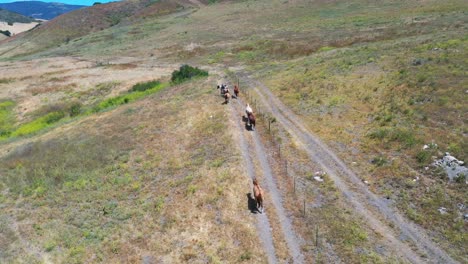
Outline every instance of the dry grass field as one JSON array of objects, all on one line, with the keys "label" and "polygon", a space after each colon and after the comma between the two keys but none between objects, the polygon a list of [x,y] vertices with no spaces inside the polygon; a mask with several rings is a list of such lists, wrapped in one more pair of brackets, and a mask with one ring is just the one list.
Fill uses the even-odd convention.
[{"label": "dry grass field", "polygon": [[[444,171],[430,164],[448,152],[463,161],[467,161],[466,123],[467,119],[467,9],[464,1],[275,1],[166,1],[129,1],[96,7],[88,14],[72,13],[0,44],[0,263],[265,263],[269,262],[345,263],[466,263],[468,197],[466,193],[466,174],[451,182]],[[319,138],[357,177],[358,184],[340,176],[316,172],[329,171],[325,156],[310,159],[314,150],[303,135]],[[266,214],[252,214],[246,194],[250,192],[252,176],[258,177],[266,190]],[[170,83],[171,73],[184,63],[210,71],[208,76],[177,84]],[[222,81],[233,85],[240,78],[241,96],[225,106],[215,87]],[[251,103],[258,118],[256,131],[247,131],[241,121],[246,102]],[[400,214],[403,222],[393,221],[377,207],[376,200]],[[155,80],[160,81],[146,93],[131,91],[138,84],[147,84]],[[416,228],[424,241],[417,241],[404,231],[407,226]],[[284,230],[289,230],[282,216],[291,224],[291,238]],[[440,259],[434,247],[444,253]],[[297,245],[301,254],[293,256]],[[90,23],[79,23],[81,17]],[[320,174],[323,181],[313,179]]]}]

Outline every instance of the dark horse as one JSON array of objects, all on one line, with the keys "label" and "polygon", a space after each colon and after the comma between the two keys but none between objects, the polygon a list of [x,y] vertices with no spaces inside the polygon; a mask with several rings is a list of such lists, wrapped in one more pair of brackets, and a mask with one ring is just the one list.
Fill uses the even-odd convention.
[{"label": "dark horse", "polygon": [[239,93],[239,89],[237,85],[235,85],[234,88],[234,93],[236,98],[237,98]]},{"label": "dark horse", "polygon": [[253,179],[253,191],[254,197],[256,201],[257,205],[257,210],[261,213],[262,213],[264,209],[263,205],[264,195],[263,189],[259,186],[258,181],[255,179]]},{"label": "dark horse", "polygon": [[254,130],[256,123],[256,119],[253,113],[251,112],[249,112],[248,115],[248,123],[250,127],[251,130]]},{"label": "dark horse", "polygon": [[223,103],[228,104],[231,97],[231,93],[230,95],[229,91],[226,91],[225,95],[224,93],[225,102]]}]

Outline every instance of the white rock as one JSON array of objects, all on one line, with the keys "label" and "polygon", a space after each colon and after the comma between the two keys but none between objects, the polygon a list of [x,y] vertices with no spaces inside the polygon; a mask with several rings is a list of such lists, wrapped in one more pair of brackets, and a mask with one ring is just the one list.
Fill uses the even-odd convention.
[{"label": "white rock", "polygon": [[447,214],[447,209],[445,207],[441,207],[437,210],[442,214]]},{"label": "white rock", "polygon": [[427,171],[428,169],[429,171],[429,167],[426,166],[426,167],[423,168]]},{"label": "white rock", "polygon": [[324,181],[321,177],[317,176],[314,176],[314,179],[319,182],[323,182]]},{"label": "white rock", "polygon": [[429,146],[428,145],[424,145],[422,149],[424,150],[429,149]]},{"label": "white rock", "polygon": [[363,182],[368,185],[370,183],[366,180]]}]

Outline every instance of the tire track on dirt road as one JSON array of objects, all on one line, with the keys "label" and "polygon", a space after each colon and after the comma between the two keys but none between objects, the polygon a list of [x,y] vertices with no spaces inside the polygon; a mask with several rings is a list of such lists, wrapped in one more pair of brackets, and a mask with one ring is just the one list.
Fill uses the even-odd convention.
[{"label": "tire track on dirt road", "polygon": [[[306,128],[298,117],[288,108],[262,83],[242,72],[239,75],[247,87],[254,87],[254,91],[260,95],[260,100],[262,104],[292,136],[302,143],[311,161],[319,164],[323,169],[333,180],[337,187],[347,199],[354,208],[369,224],[373,229],[385,237],[390,246],[399,254],[413,263],[458,263],[441,249],[429,238],[422,229],[411,223],[398,213],[375,194],[369,191],[356,174],[349,169],[332,151]],[[408,237],[418,249],[417,251],[411,249],[408,245],[397,238],[402,235]],[[392,230],[385,221],[391,222],[396,230]],[[426,255],[427,259],[420,258],[422,255]]]},{"label": "tire track on dirt road", "polygon": [[[253,147],[255,155],[260,164],[261,169],[264,177],[263,178],[270,195],[272,203],[279,221],[283,236],[286,242],[289,254],[291,256],[294,263],[304,263],[304,256],[302,255],[299,243],[294,231],[291,220],[287,216],[286,212],[282,204],[282,200],[281,195],[274,178],[272,170],[269,164],[265,149],[257,133],[252,131],[250,134],[252,135]],[[236,116],[231,107],[231,115],[238,131],[241,131],[240,142],[242,154],[246,162],[246,167],[251,178],[255,177],[255,173],[252,162],[249,158],[248,144],[244,134],[245,128],[240,127],[240,122],[235,120]],[[231,101],[235,109],[234,111],[238,113],[243,113],[244,109],[244,102],[240,99],[234,100]],[[265,216],[265,213],[260,216],[261,217]]]}]

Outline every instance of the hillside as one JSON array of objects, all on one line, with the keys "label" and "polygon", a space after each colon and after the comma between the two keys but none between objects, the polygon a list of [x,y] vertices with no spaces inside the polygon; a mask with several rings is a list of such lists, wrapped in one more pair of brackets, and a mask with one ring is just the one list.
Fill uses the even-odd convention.
[{"label": "hillside", "polygon": [[0,21],[6,22],[11,24],[16,22],[21,23],[26,23],[35,22],[35,19],[22,15],[18,13],[12,12],[5,9],[0,8]]},{"label": "hillside", "polygon": [[[97,5],[77,10],[66,14],[50,21],[44,23],[33,31],[23,35],[11,39],[7,42],[0,45],[0,57],[5,51],[9,51],[7,56],[19,56],[22,54],[36,53],[40,51],[61,45],[77,38],[115,26],[118,24],[128,24],[135,20],[141,20],[150,17],[167,14],[197,5],[188,0],[176,0],[178,1],[165,0],[159,1],[141,0],[139,1],[123,1]],[[16,49],[19,45],[22,49]]]},{"label": "hillside", "polygon": [[21,14],[25,16],[30,17],[37,19],[50,20],[56,17],[74,10],[80,9],[86,7],[79,5],[71,5],[55,2],[57,3],[52,3],[37,1],[17,1],[19,2],[5,3],[0,3],[0,8],[4,9]]},{"label": "hillside", "polygon": [[[466,192],[467,130],[467,26],[465,1],[309,1],[305,0],[209,1],[165,0],[161,1],[128,1],[99,5],[66,14],[0,44],[0,262],[91,263],[239,263],[467,263],[468,196]],[[209,75],[172,83],[171,76],[185,63],[207,70]],[[240,84],[241,95],[226,104],[215,86],[221,83]],[[264,189],[264,213],[258,213],[251,194],[254,177]],[[249,126],[244,113],[247,102],[254,108],[256,127]],[[453,167],[442,167],[435,161],[443,159]]]}]

